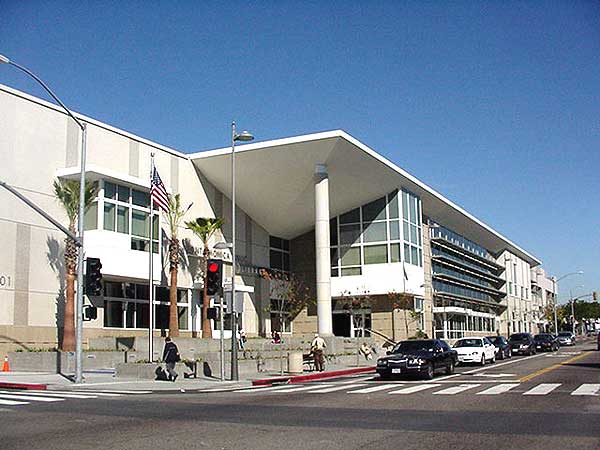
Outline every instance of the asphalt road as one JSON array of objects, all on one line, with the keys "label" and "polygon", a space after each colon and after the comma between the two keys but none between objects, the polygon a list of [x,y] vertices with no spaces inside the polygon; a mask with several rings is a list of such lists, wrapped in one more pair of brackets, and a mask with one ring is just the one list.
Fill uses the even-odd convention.
[{"label": "asphalt road", "polygon": [[460,367],[454,376],[439,376],[430,382],[409,379],[382,381],[372,376],[354,376],[299,385],[217,392],[194,391],[140,395],[102,396],[95,398],[69,398],[54,402],[37,402],[24,405],[0,405],[0,449],[214,449],[479,449],[600,449],[600,354],[590,342],[563,349],[557,354],[541,354],[531,357],[518,357],[483,367]]}]

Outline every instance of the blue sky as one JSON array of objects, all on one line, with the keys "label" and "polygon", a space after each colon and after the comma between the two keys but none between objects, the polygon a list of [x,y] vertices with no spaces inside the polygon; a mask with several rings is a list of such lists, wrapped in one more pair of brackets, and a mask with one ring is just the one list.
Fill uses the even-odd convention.
[{"label": "blue sky", "polygon": [[[584,285],[576,294],[600,289],[600,3],[591,1],[459,2],[423,1],[207,2],[15,1],[1,0],[0,52],[40,75],[71,109],[186,153],[228,145],[230,120],[265,140],[341,128],[451,199],[540,259],[550,273],[558,276],[581,269],[586,274],[567,278],[561,285],[561,296],[568,296],[569,289]],[[46,98],[40,88],[14,68],[1,66],[0,83]]]}]

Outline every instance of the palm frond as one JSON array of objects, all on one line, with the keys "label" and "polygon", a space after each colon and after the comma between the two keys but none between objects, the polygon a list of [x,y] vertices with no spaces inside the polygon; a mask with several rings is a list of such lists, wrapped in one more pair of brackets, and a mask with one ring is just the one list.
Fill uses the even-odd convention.
[{"label": "palm frond", "polygon": [[208,241],[215,232],[220,229],[224,222],[223,218],[206,218],[200,217],[192,221],[185,222],[187,228],[189,229],[200,238],[205,246],[208,245]]}]

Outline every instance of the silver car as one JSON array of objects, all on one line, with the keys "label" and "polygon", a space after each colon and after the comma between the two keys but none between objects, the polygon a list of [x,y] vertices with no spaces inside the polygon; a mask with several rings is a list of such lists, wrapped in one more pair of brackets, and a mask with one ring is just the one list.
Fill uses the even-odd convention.
[{"label": "silver car", "polygon": [[558,335],[558,341],[561,346],[570,346],[575,345],[576,341],[575,335],[571,332],[560,332]]}]

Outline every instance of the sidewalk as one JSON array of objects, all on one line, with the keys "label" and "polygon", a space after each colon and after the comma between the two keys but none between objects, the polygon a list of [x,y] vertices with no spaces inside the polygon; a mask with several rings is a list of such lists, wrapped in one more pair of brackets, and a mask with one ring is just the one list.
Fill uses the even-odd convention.
[{"label": "sidewalk", "polygon": [[[202,377],[186,379],[181,375],[175,383],[166,381],[123,379],[115,378],[112,372],[108,371],[97,371],[83,372],[84,381],[80,384],[76,384],[67,377],[61,374],[40,372],[0,372],[0,389],[44,389],[38,385],[45,385],[47,390],[100,390],[129,392],[142,391],[172,391],[206,389],[222,387],[248,387],[257,382],[264,385],[274,382],[282,382],[282,375],[278,372],[272,372],[256,373],[249,376],[244,376],[238,381],[221,381],[215,378]],[[301,376],[284,373],[283,378],[295,378],[289,382],[300,382],[329,377],[340,376],[340,372],[357,373],[368,371],[370,367],[360,366],[329,365],[325,372],[304,372]]]}]

